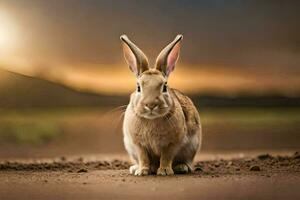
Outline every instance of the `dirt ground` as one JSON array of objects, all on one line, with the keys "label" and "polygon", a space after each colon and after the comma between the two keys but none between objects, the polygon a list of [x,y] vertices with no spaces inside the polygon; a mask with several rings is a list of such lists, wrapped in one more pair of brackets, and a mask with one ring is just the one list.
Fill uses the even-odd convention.
[{"label": "dirt ground", "polygon": [[[0,200],[21,199],[56,199],[151,199],[155,198],[166,199],[255,199],[300,199],[300,155],[294,151],[299,151],[300,110],[282,108],[278,109],[253,108],[223,109],[201,111],[203,126],[203,146],[196,158],[194,173],[185,175],[177,175],[170,177],[160,177],[153,175],[145,177],[136,177],[128,174],[128,168],[130,164],[122,142],[121,121],[120,112],[109,115],[95,109],[84,111],[82,109],[66,111],[54,110],[31,111],[19,113],[10,112],[0,116],[3,133],[10,129],[10,137],[0,137]],[[59,129],[53,129],[56,136],[49,140],[43,140],[43,135],[33,133],[42,133],[44,126],[48,128],[53,126]],[[24,137],[33,135],[37,137]]]},{"label": "dirt ground", "polygon": [[300,182],[300,154],[298,152],[285,156],[274,156],[267,154],[261,154],[254,157],[236,156],[235,158],[223,159],[206,159],[195,162],[195,172],[187,175],[177,175],[170,177],[160,177],[153,175],[145,177],[136,177],[129,174],[127,169],[130,164],[126,159],[100,160],[96,158],[74,157],[61,157],[56,159],[3,161],[0,165],[0,199],[99,199],[152,199],[158,197],[164,199],[282,199],[300,199],[300,193],[299,188]]}]

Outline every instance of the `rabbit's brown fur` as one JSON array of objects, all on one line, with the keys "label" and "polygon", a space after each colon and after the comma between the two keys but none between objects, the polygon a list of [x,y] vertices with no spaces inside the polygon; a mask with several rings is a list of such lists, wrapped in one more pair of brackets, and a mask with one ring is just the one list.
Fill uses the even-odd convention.
[{"label": "rabbit's brown fur", "polygon": [[171,175],[175,172],[184,173],[192,170],[192,163],[201,143],[201,128],[199,115],[197,110],[192,102],[189,98],[178,91],[173,89],[167,88],[167,79],[169,74],[173,70],[179,54],[179,49],[178,45],[183,36],[179,36],[162,51],[158,58],[157,63],[155,68],[149,68],[146,56],[125,36],[122,36],[125,58],[131,69],[137,76],[137,90],[131,94],[130,102],[126,109],[123,126],[124,140],[125,147],[135,164],[130,169],[131,173],[137,175],[147,175],[151,173],[155,173],[159,175]]}]

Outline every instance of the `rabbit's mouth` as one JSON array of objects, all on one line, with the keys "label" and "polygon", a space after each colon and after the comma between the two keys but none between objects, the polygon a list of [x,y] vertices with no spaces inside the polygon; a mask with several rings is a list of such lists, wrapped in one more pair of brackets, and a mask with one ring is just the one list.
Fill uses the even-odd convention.
[{"label": "rabbit's mouth", "polygon": [[161,108],[159,109],[149,110],[145,109],[147,110],[144,109],[143,111],[139,113],[140,116],[147,119],[154,119],[163,117],[169,112],[169,108]]},{"label": "rabbit's mouth", "polygon": [[153,114],[152,114],[147,114],[142,116],[147,119],[152,119],[150,120],[155,119],[161,116]]}]

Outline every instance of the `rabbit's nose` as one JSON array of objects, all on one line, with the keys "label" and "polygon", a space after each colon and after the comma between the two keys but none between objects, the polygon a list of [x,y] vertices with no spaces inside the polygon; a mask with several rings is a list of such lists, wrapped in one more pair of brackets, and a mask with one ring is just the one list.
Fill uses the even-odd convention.
[{"label": "rabbit's nose", "polygon": [[146,109],[153,110],[154,108],[158,106],[158,104],[156,103],[149,103],[145,104]]}]

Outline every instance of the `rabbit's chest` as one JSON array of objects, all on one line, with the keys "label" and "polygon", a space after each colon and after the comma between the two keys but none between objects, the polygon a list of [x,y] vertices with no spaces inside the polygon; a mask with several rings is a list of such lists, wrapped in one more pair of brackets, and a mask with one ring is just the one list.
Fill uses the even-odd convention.
[{"label": "rabbit's chest", "polygon": [[134,143],[138,144],[145,147],[148,151],[156,154],[160,154],[162,148],[170,145],[171,144],[180,144],[183,139],[185,135],[185,127],[184,123],[173,123],[160,120],[155,121],[154,119],[149,121],[137,121],[137,123],[132,123],[130,130]]}]

